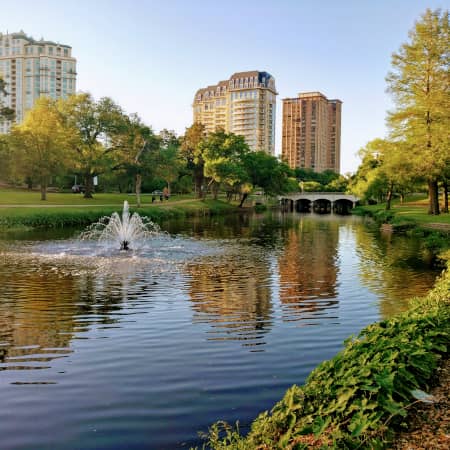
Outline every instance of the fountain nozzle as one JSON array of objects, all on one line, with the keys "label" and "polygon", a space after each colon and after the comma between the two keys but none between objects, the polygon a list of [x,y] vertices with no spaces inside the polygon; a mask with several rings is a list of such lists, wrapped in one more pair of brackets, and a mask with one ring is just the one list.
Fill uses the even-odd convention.
[{"label": "fountain nozzle", "polygon": [[130,250],[129,246],[129,242],[125,240],[121,242],[121,246],[120,249],[123,250]]}]

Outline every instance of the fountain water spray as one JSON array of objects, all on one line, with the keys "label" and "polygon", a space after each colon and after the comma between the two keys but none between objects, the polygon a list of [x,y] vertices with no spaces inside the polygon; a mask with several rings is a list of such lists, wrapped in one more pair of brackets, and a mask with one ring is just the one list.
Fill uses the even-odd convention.
[{"label": "fountain water spray", "polygon": [[130,215],[128,202],[124,201],[122,217],[115,211],[110,217],[107,216],[102,218],[97,222],[93,224],[81,235],[81,239],[86,240],[96,240],[102,243],[109,244],[116,244],[122,250],[129,250],[140,246],[146,240],[159,233],[159,227],[146,217],[141,217],[137,212]]}]

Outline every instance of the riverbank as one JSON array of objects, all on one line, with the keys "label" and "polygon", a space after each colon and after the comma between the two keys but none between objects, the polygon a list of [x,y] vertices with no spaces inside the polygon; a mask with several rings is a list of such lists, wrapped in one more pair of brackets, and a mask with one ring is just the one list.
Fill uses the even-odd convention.
[{"label": "riverbank", "polygon": [[447,254],[447,269],[430,292],[425,298],[412,300],[408,311],[393,318],[368,326],[356,337],[350,337],[345,343],[345,348],[332,359],[321,364],[312,372],[303,386],[292,386],[274,408],[259,415],[246,436],[241,436],[238,428],[220,422],[213,425],[209,431],[207,447],[217,449],[261,449],[283,448],[290,449],[331,448],[337,449],[356,448],[364,449],[389,448],[396,432],[408,426],[412,419],[411,407],[417,403],[423,391],[428,392],[439,366],[448,359],[450,316],[450,267]]},{"label": "riverbank", "polygon": [[423,200],[401,204],[394,204],[391,210],[385,210],[384,205],[379,205],[359,206],[353,210],[353,214],[363,216],[368,218],[384,232],[391,233],[403,233],[421,239],[422,251],[426,254],[426,258],[435,264],[440,264],[439,255],[444,252],[450,249],[450,214],[443,214],[436,216],[427,214],[427,207]]},{"label": "riverbank", "polygon": [[[110,216],[114,211],[121,212],[124,202],[117,204],[98,203],[89,204],[50,204],[40,205],[32,204],[22,205],[12,204],[0,206],[0,230],[36,228],[56,228],[68,226],[84,226],[92,223],[104,216]],[[156,223],[169,219],[186,217],[196,215],[213,215],[230,213],[236,210],[238,206],[219,200],[201,200],[190,198],[183,198],[150,204],[144,203],[142,207],[138,208],[130,201],[130,212],[138,211],[141,216],[146,216]]]}]

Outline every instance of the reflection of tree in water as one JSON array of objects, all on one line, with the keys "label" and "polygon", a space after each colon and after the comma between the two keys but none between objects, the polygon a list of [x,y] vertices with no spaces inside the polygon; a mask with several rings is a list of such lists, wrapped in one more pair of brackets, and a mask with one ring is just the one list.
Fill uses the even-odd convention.
[{"label": "reflection of tree in water", "polygon": [[301,218],[296,227],[289,228],[286,233],[284,250],[278,260],[280,279],[280,300],[283,306],[285,320],[293,320],[310,319],[318,317],[329,309],[337,307],[336,292],[337,273],[338,269],[336,260],[339,236],[339,224],[333,221],[321,222]]},{"label": "reflection of tree in water", "polygon": [[87,272],[82,274],[61,273],[53,266],[49,264],[36,265],[35,261],[8,261],[2,265],[0,272],[0,370],[23,369],[36,369],[48,367],[47,363],[71,352],[70,344],[75,334],[88,331],[93,327],[107,327],[120,322],[122,316],[118,314],[123,307],[123,303],[137,301],[138,293],[132,287],[139,286],[139,291],[148,287],[127,276],[101,276]]},{"label": "reflection of tree in water", "polygon": [[424,295],[432,286],[436,276],[436,272],[428,269],[425,263],[421,258],[420,247],[420,241],[406,236],[387,234],[376,235],[362,227],[357,227],[355,231],[357,246],[357,250],[360,254],[360,275],[362,283],[380,297],[380,311],[383,318],[389,317],[406,309],[408,304],[407,300],[415,296]]},{"label": "reflection of tree in water", "polygon": [[[200,217],[189,219],[189,234],[197,237],[219,239],[231,239],[238,238],[266,248],[275,248],[280,245],[282,238],[282,225],[278,216],[269,214],[259,215],[245,213],[221,216]],[[171,233],[177,233],[182,229],[186,234],[186,220],[181,222],[173,221],[162,227]]]},{"label": "reflection of tree in water", "polygon": [[264,344],[263,337],[270,330],[272,323],[272,316],[271,294],[269,284],[269,270],[267,262],[260,257],[253,258],[246,253],[239,258],[235,255],[230,258],[225,257],[218,260],[203,260],[199,263],[186,265],[186,270],[191,277],[190,288],[190,296],[194,313],[194,322],[200,323],[204,322],[212,325],[211,340],[243,340],[247,342],[243,345],[250,346]]}]

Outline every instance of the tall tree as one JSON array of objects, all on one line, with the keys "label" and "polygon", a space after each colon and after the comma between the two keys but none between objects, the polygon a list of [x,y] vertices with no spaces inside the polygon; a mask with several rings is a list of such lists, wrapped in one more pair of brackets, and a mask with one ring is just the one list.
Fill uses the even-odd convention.
[{"label": "tall tree", "polygon": [[129,116],[123,116],[123,122],[121,126],[116,129],[112,139],[115,149],[115,157],[117,162],[114,168],[123,170],[133,177],[135,190],[137,207],[141,207],[141,188],[143,176],[150,173],[154,170],[154,154],[158,149],[159,145],[159,141],[150,128],[143,123],[137,114],[132,114]]},{"label": "tall tree", "polygon": [[293,174],[293,172],[284,162],[280,162],[277,158],[264,152],[251,152],[245,155],[244,162],[250,181],[254,187],[258,186],[260,188],[268,195],[276,195],[287,192],[292,188],[292,183],[290,183],[290,178]]},{"label": "tall tree", "polygon": [[185,158],[188,168],[192,169],[195,186],[195,190],[199,198],[202,198],[203,193],[204,173],[204,161],[199,144],[205,139],[206,135],[205,126],[197,121],[191,127],[187,128],[184,136],[182,139],[180,150],[181,155]]},{"label": "tall tree", "polygon": [[47,188],[52,177],[62,172],[68,165],[71,159],[70,144],[71,135],[69,130],[65,127],[55,101],[49,98],[44,97],[37,100],[33,108],[27,114],[22,124],[13,127],[10,136],[10,142],[14,149],[14,157],[17,172],[24,177],[36,178],[39,182],[41,191],[41,200],[46,200]]},{"label": "tall tree", "polygon": [[116,162],[114,152],[116,150],[114,136],[122,132],[124,124],[122,109],[109,98],[102,98],[98,101],[94,100],[90,94],[82,93],[60,101],[60,110],[67,126],[72,129],[72,138],[71,143],[76,155],[75,162],[75,169],[83,176],[85,185],[84,198],[92,198],[93,188],[93,178],[111,169]]},{"label": "tall tree", "polygon": [[168,192],[170,193],[171,189],[171,184],[177,180],[184,165],[180,152],[180,140],[173,131],[169,131],[164,129],[158,134],[160,144],[155,167],[155,174],[167,183]]},{"label": "tall tree", "polygon": [[199,149],[202,155],[204,162],[204,170],[205,176],[209,177],[214,197],[216,200],[220,185],[223,184],[233,190],[247,181],[248,175],[244,166],[244,161],[245,155],[249,152],[249,148],[245,141],[244,137],[236,135],[232,133],[227,133],[223,130],[219,130],[209,134],[199,145]]},{"label": "tall tree", "polygon": [[449,71],[450,48],[449,31],[449,11],[427,10],[409,33],[409,42],[402,45],[398,52],[392,55],[392,71],[387,75],[388,91],[392,94],[395,104],[395,110],[389,115],[388,120],[393,138],[405,141],[409,146],[416,174],[425,174],[429,191],[429,214],[439,214],[438,181],[450,164],[450,146],[448,129],[450,129],[450,94]]}]

